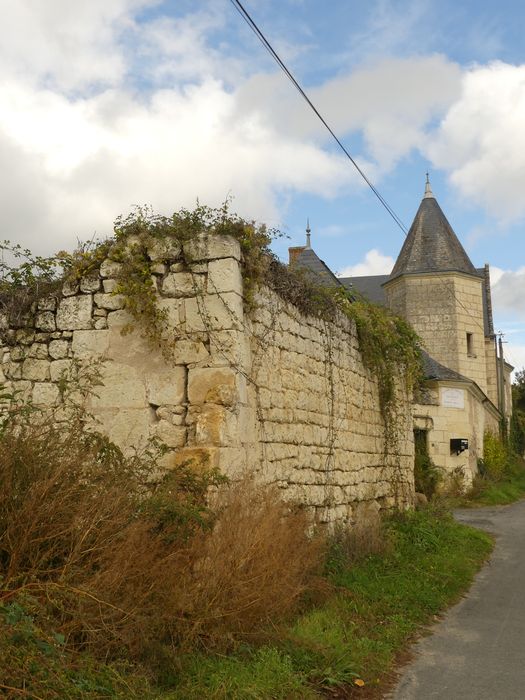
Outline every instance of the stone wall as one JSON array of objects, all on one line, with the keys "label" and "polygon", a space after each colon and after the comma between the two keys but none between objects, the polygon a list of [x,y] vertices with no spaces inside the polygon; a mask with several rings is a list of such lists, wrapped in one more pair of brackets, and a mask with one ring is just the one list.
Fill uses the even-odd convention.
[{"label": "stone wall", "polygon": [[[431,459],[444,475],[451,477],[463,475],[464,485],[469,486],[478,472],[478,460],[483,457],[484,432],[489,431],[498,434],[498,414],[496,408],[485,399],[485,395],[475,386],[466,382],[448,380],[448,381],[425,382],[425,390],[419,398],[419,403],[414,404],[414,427],[427,431],[427,446]],[[451,438],[464,438],[468,440],[468,449],[458,454],[451,452],[450,443]],[[446,392],[454,391],[456,405],[451,405],[445,398]]]},{"label": "stone wall", "polygon": [[316,508],[320,519],[352,519],[360,503],[392,504],[397,491],[402,500],[410,497],[413,490],[413,445],[409,403],[400,393],[399,402],[401,412],[399,433],[394,455],[385,461],[385,430],[379,407],[377,384],[363,365],[354,324],[342,314],[335,324],[302,315],[295,307],[282,301],[278,295],[266,288],[256,297],[257,308],[250,318],[250,376],[253,380],[248,387],[248,404],[256,408],[256,432],[257,462],[265,480],[278,482],[291,496]]},{"label": "stone wall", "polygon": [[145,444],[150,437],[158,437],[172,449],[164,459],[170,467],[185,459],[216,466],[232,478],[249,469],[265,482],[277,483],[290,498],[297,499],[314,509],[320,521],[352,521],[362,512],[398,502],[401,506],[411,502],[413,491],[413,454],[412,425],[408,400],[400,394],[398,429],[391,456],[385,459],[385,440],[376,382],[363,365],[354,325],[343,315],[334,324],[304,315],[267,288],[261,288],[249,313],[244,307],[239,244],[234,239],[200,237],[186,244],[154,245],[148,250],[159,306],[165,310],[169,321],[161,346],[153,347],[141,334],[141,328],[125,309],[125,299],[116,292],[119,262],[107,258],[97,271],[73,284],[65,284],[61,292],[38,301],[18,328],[3,319],[0,380],[41,406],[58,405],[60,381],[75,367],[100,367],[102,382],[88,403],[102,430],[124,450]]},{"label": "stone wall", "polygon": [[[431,273],[404,275],[386,284],[385,289],[389,307],[397,314],[409,320],[433,358],[444,365],[475,381],[483,391],[487,392],[487,373],[482,298],[482,278],[455,272],[442,272],[438,274]],[[471,337],[471,349],[467,348],[467,332]]]}]

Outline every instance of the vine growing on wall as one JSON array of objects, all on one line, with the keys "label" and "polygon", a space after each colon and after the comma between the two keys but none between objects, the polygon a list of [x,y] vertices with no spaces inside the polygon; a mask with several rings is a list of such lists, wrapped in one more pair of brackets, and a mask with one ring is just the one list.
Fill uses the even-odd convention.
[{"label": "vine growing on wall", "polygon": [[[14,289],[18,295],[24,290],[26,311],[39,296],[43,296],[65,279],[74,282],[91,273],[95,274],[105,259],[118,263],[114,277],[118,281],[113,293],[122,295],[124,307],[150,343],[158,347],[169,357],[174,338],[168,332],[168,319],[166,310],[158,304],[158,278],[153,272],[177,259],[195,280],[192,269],[195,247],[201,234],[209,236],[229,236],[240,242],[244,303],[249,310],[256,306],[256,290],[265,283],[282,298],[305,314],[336,323],[345,317],[355,323],[363,362],[377,382],[381,412],[385,427],[385,451],[395,451],[399,417],[397,394],[401,385],[409,393],[421,375],[419,338],[407,323],[384,308],[365,301],[355,300],[343,286],[321,287],[310,274],[289,268],[278,261],[270,248],[271,242],[281,233],[230,213],[228,201],[222,207],[214,208],[199,204],[192,210],[182,209],[169,216],[161,216],[146,208],[136,208],[130,215],[116,219],[113,236],[105,241],[83,246],[71,254],[61,253],[51,258],[32,257],[30,252],[4,244],[3,250],[9,250],[22,261],[18,265],[0,267],[0,308],[8,306],[5,300]],[[203,293],[195,284],[195,296]]]}]

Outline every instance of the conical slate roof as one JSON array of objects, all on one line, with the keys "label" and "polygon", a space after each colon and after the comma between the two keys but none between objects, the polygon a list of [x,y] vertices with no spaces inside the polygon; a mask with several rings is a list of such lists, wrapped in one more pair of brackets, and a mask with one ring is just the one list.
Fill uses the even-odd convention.
[{"label": "conical slate roof", "polygon": [[391,274],[390,279],[406,273],[439,272],[454,271],[477,275],[476,270],[441,209],[434,196],[427,179],[425,194]]}]

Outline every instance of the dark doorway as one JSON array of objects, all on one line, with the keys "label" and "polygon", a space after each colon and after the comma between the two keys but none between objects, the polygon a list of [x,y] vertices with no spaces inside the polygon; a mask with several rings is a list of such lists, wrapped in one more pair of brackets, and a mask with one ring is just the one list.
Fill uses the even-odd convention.
[{"label": "dark doorway", "polygon": [[439,477],[438,470],[430,458],[428,450],[428,431],[423,429],[414,429],[414,443],[415,447],[414,466],[415,490],[419,493],[423,493],[429,500],[435,492]]}]

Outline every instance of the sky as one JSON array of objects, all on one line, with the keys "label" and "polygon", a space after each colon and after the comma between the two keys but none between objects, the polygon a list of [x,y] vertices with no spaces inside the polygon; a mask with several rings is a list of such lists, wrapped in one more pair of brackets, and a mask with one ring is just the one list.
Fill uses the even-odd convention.
[{"label": "sky", "polygon": [[[288,246],[303,244],[307,217],[312,230],[312,245],[320,257],[338,274],[382,274],[390,272],[405,237],[228,0],[92,0],[76,4],[66,0],[0,0],[3,31],[0,51],[0,162],[3,175],[0,191],[0,236],[44,255],[75,247],[79,241],[111,235],[113,221],[137,205],[148,205],[164,215],[199,202],[215,206],[232,197],[232,211],[281,230],[288,237],[275,241],[275,252],[286,261]],[[408,229],[418,208],[428,170],[435,196],[476,267],[491,263],[495,330],[504,332],[506,359],[519,368],[525,366],[525,63],[522,38],[525,5],[514,1],[431,0],[244,0],[246,8],[360,166]]]}]

